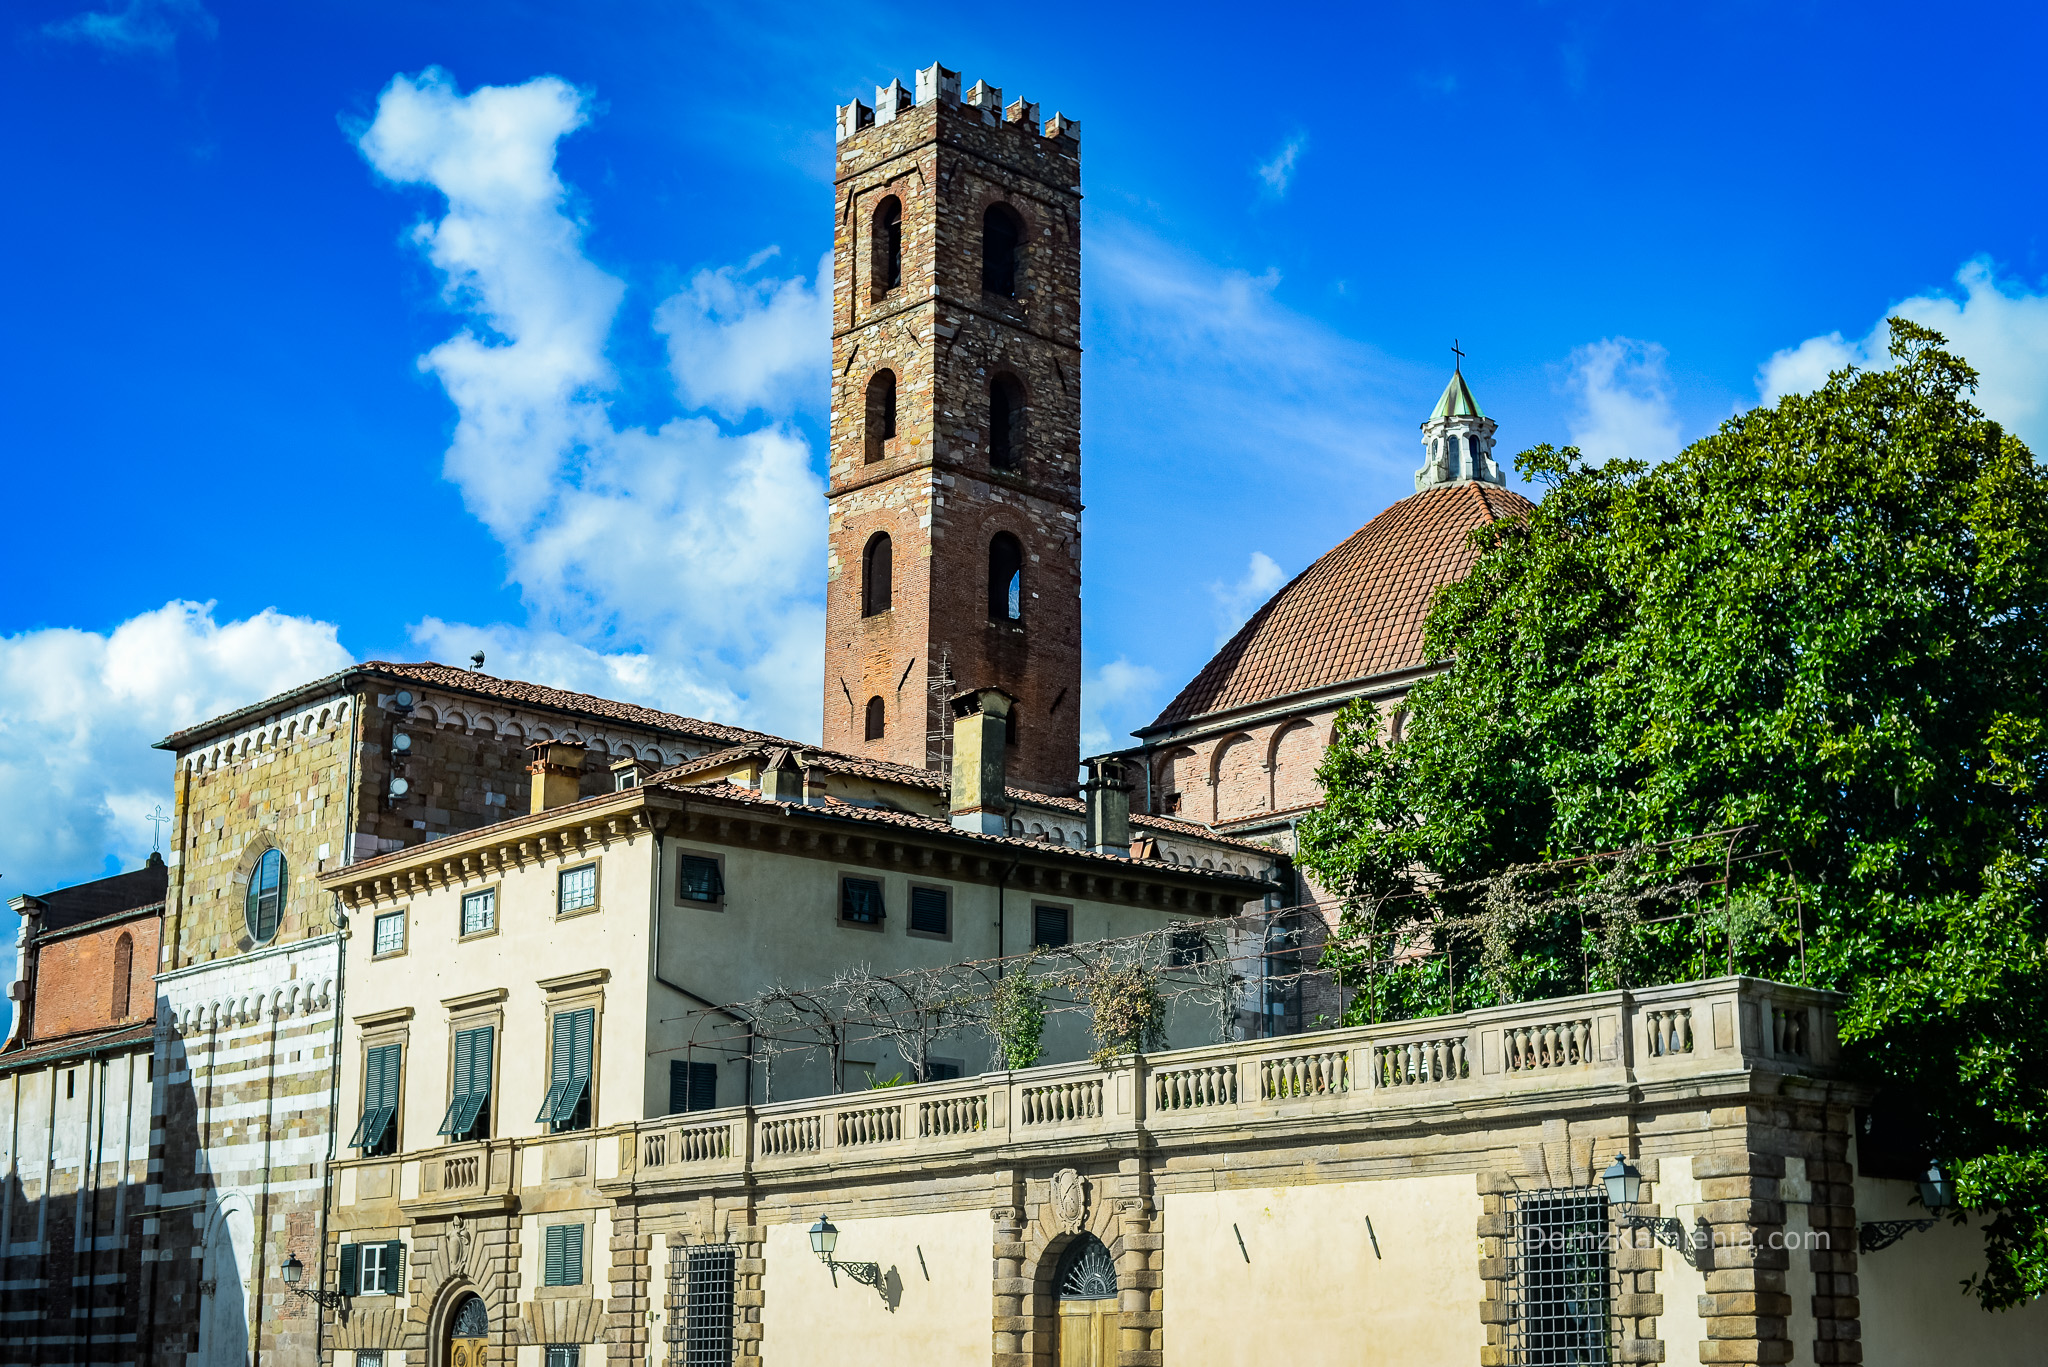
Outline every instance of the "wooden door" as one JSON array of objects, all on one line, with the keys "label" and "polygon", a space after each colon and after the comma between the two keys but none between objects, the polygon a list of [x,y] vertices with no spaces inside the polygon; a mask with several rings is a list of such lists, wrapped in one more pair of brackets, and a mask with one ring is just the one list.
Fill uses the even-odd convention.
[{"label": "wooden door", "polygon": [[1062,1299],[1058,1306],[1057,1338],[1058,1342],[1057,1367],[1114,1367],[1117,1361],[1117,1298],[1101,1299]]},{"label": "wooden door", "polygon": [[487,1338],[452,1338],[450,1346],[449,1367],[486,1367]]}]

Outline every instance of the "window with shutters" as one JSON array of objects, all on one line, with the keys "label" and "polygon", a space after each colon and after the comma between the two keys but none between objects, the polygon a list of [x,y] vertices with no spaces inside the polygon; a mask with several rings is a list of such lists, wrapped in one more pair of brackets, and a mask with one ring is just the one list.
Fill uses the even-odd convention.
[{"label": "window with shutters", "polygon": [[397,911],[376,916],[373,925],[373,958],[401,953],[405,949],[406,911]]},{"label": "window with shutters", "polygon": [[558,914],[567,914],[596,908],[598,899],[597,867],[594,863],[562,871],[558,878]]},{"label": "window with shutters", "polygon": [[682,1367],[730,1367],[733,1357],[733,1316],[735,1269],[735,1250],[729,1246],[709,1246],[688,1249],[684,1267],[685,1295],[682,1342]]},{"label": "window with shutters", "polygon": [[715,1109],[717,1105],[716,1090],[718,1067],[716,1063],[671,1059],[669,1082],[669,1113],[674,1114]]},{"label": "window with shutters", "polygon": [[266,943],[275,937],[279,927],[282,906],[287,886],[285,860],[280,850],[270,849],[260,857],[250,875],[245,901],[245,918],[250,938],[257,943]]},{"label": "window with shutters", "polygon": [[678,899],[702,903],[716,903],[722,901],[725,893],[720,862],[714,857],[695,855],[683,855],[678,862]]},{"label": "window with shutters", "polygon": [[361,1117],[349,1145],[360,1150],[364,1158],[397,1152],[397,1127],[395,1121],[399,1102],[402,1044],[392,1043],[366,1049]]},{"label": "window with shutters", "polygon": [[581,1286],[584,1282],[584,1260],[585,1226],[580,1224],[546,1226],[544,1233],[543,1286]]},{"label": "window with shutters", "polygon": [[496,928],[495,908],[496,888],[467,893],[462,897],[460,934],[465,937],[493,932]]},{"label": "window with shutters", "polygon": [[343,1295],[353,1296],[398,1295],[404,1288],[405,1247],[402,1241],[392,1241],[342,1245],[340,1249],[339,1289]]},{"label": "window with shutters", "polygon": [[456,1143],[485,1138],[489,1136],[490,1102],[495,1029],[490,1025],[456,1031],[454,1037],[452,1067],[451,1099],[438,1132]]},{"label": "window with shutters", "polygon": [[964,1061],[930,1058],[926,1062],[925,1081],[953,1080],[964,1076]]},{"label": "window with shutters", "polygon": [[551,1023],[549,1089],[535,1121],[549,1125],[552,1132],[558,1133],[588,1128],[591,1123],[591,1085],[595,1008],[556,1010]]},{"label": "window with shutters", "polygon": [[1060,947],[1071,943],[1071,913],[1068,908],[1042,905],[1035,905],[1033,911],[1034,945],[1038,947]]},{"label": "window with shutters", "polygon": [[879,927],[885,916],[882,884],[877,880],[845,876],[841,881],[840,920],[845,923],[864,926]]},{"label": "window with shutters", "polygon": [[950,891],[944,888],[925,886],[914,886],[910,889],[908,931],[911,935],[950,938]]},{"label": "window with shutters", "polygon": [[544,1360],[544,1367],[580,1367],[580,1345],[570,1344],[550,1344],[545,1347]]}]

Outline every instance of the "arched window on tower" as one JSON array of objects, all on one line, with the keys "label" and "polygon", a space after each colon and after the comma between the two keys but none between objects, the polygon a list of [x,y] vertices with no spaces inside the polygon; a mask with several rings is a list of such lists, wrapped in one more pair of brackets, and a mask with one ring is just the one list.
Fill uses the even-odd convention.
[{"label": "arched window on tower", "polygon": [[872,616],[891,610],[892,605],[892,543],[888,533],[879,532],[870,539],[863,554],[861,597],[863,617]]},{"label": "arched window on tower", "polygon": [[1022,224],[1015,211],[1006,205],[994,204],[985,211],[983,222],[983,252],[982,281],[984,291],[1005,297],[1014,297],[1016,292],[1017,263],[1022,237]]},{"label": "arched window on tower", "polygon": [[885,704],[881,696],[874,696],[867,702],[865,712],[865,739],[871,741],[884,738],[886,726]]},{"label": "arched window on tower", "polygon": [[998,375],[991,379],[989,391],[989,452],[991,465],[1000,469],[1014,469],[1020,463],[1023,445],[1025,398],[1021,384],[1012,376]]},{"label": "arched window on tower", "polygon": [[874,256],[873,271],[877,294],[884,294],[902,284],[902,203],[895,195],[884,197],[874,213],[872,235]]},{"label": "arched window on tower", "polygon": [[866,392],[865,455],[867,462],[881,460],[886,453],[885,443],[895,438],[897,431],[897,381],[893,370],[883,369],[876,372],[870,381]]},{"label": "arched window on tower", "polygon": [[115,1021],[125,1020],[131,1013],[131,987],[133,952],[132,936],[124,932],[119,938],[116,945],[112,976],[112,987],[111,1018]]},{"label": "arched window on tower", "polygon": [[991,621],[1006,622],[1021,622],[1023,615],[1022,571],[1024,560],[1022,548],[1016,537],[1006,532],[1000,532],[991,541],[989,552],[988,595],[988,614]]}]

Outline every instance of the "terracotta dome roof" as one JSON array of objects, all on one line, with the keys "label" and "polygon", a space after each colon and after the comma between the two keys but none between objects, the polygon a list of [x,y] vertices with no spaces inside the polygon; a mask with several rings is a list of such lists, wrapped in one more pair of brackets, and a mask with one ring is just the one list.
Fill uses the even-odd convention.
[{"label": "terracotta dome roof", "polygon": [[1533,505],[1520,494],[1488,483],[1469,481],[1431,487],[1393,504],[1290,582],[1265,603],[1152,724],[1154,728],[1353,680],[1423,665],[1423,632],[1428,607],[1436,588],[1465,574],[1476,557],[1467,535],[1476,526],[1529,512]]}]

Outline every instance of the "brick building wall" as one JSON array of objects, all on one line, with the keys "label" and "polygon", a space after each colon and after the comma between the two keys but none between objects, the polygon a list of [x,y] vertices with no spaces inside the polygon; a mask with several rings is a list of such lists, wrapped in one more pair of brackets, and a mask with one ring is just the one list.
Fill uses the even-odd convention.
[{"label": "brick building wall", "polygon": [[[998,685],[1020,700],[1011,783],[1064,796],[1077,790],[1080,678],[1080,544],[1079,149],[1073,126],[1057,119],[1041,128],[1035,106],[1021,100],[1000,109],[1000,94],[980,85],[962,101],[957,75],[935,67],[921,74],[915,106],[843,110],[838,150],[824,745],[920,768],[942,763],[927,737],[949,725],[935,710],[950,688]],[[1021,229],[1014,294],[983,288],[983,223],[992,205],[1014,216]],[[990,547],[1005,532],[1022,548],[1021,619],[991,613]],[[1021,402],[1011,460],[1001,463],[992,452],[991,391],[1011,386]],[[882,533],[890,537],[892,590],[887,611],[864,612],[869,550]],[[871,432],[870,393],[884,370],[895,380],[895,436]],[[882,272],[885,205],[901,206],[901,279],[893,287]],[[866,715],[872,699],[882,701],[883,735],[870,739]]]},{"label": "brick building wall", "polygon": [[155,913],[65,935],[36,947],[35,1008],[30,1039],[44,1039],[151,1019],[155,1011],[151,969],[158,957],[162,920]]}]

